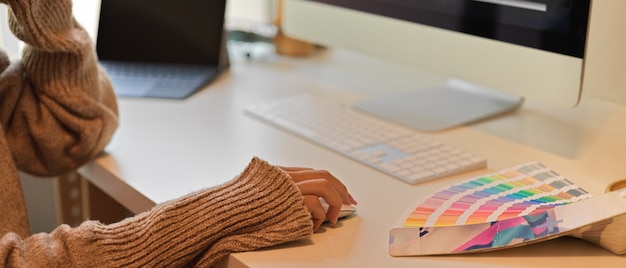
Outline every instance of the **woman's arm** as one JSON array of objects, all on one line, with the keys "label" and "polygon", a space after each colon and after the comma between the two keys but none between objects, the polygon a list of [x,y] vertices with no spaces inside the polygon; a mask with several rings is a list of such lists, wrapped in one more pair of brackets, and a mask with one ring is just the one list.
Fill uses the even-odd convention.
[{"label": "woman's arm", "polygon": [[9,25],[17,37],[26,43],[21,60],[4,69],[0,78],[0,121],[13,156],[19,169],[37,175],[54,175],[74,169],[92,158],[101,151],[110,140],[118,124],[116,99],[107,76],[99,66],[91,38],[73,18],[70,0],[1,0],[9,5]]},{"label": "woman's arm", "polygon": [[149,211],[111,225],[105,225],[92,221],[86,222],[74,229],[65,225],[56,229],[50,234],[37,234],[23,240],[15,234],[8,234],[0,239],[0,267],[12,266],[37,267],[179,267],[193,263],[203,267],[212,267],[216,262],[230,253],[252,250],[308,237],[314,232],[310,213],[304,205],[302,194],[291,177],[283,170],[255,157],[239,177],[223,185],[190,194],[181,198],[160,204]]}]

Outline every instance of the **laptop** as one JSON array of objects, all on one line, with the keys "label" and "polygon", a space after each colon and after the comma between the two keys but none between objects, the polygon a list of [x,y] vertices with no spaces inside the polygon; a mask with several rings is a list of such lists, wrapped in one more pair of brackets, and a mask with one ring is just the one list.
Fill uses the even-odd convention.
[{"label": "laptop", "polygon": [[96,50],[101,64],[106,70],[110,77],[117,95],[124,97],[142,97],[180,99],[186,98],[213,81],[224,70],[228,68],[228,58],[225,44],[224,23],[226,0],[102,0],[96,42]]}]

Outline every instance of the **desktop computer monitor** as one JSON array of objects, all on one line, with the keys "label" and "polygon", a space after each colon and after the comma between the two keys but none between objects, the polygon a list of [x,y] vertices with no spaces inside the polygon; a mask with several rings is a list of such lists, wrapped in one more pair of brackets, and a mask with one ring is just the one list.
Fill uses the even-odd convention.
[{"label": "desktop computer monitor", "polygon": [[355,108],[397,121],[421,130],[440,130],[471,122],[515,109],[526,99],[540,100],[557,106],[574,107],[579,103],[583,90],[616,99],[616,93],[626,100],[620,90],[626,86],[626,42],[623,38],[625,1],[555,0],[361,0],[285,0],[283,25],[286,35],[330,47],[341,47],[449,77],[451,82],[436,89],[378,96],[355,104]]}]

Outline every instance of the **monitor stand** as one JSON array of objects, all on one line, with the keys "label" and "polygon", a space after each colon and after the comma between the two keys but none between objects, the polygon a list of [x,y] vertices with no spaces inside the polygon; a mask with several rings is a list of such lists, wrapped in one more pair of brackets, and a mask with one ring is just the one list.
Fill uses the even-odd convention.
[{"label": "monitor stand", "polygon": [[369,113],[424,131],[438,131],[466,124],[514,110],[523,103],[523,98],[490,89],[457,79],[450,79],[444,87],[405,92],[377,97],[369,100],[355,103],[353,108]]}]

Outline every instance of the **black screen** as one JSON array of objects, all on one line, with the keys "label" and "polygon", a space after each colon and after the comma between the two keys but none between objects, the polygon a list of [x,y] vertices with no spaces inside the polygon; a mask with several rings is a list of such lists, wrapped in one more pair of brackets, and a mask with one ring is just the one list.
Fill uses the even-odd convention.
[{"label": "black screen", "polygon": [[97,52],[101,60],[112,60],[154,62],[217,65],[219,60],[220,47],[223,29],[226,0],[102,0],[97,40]]},{"label": "black screen", "polygon": [[465,0],[310,0],[349,8],[441,28],[539,49],[582,58],[584,54],[589,10],[590,0],[501,0],[497,1]]}]

